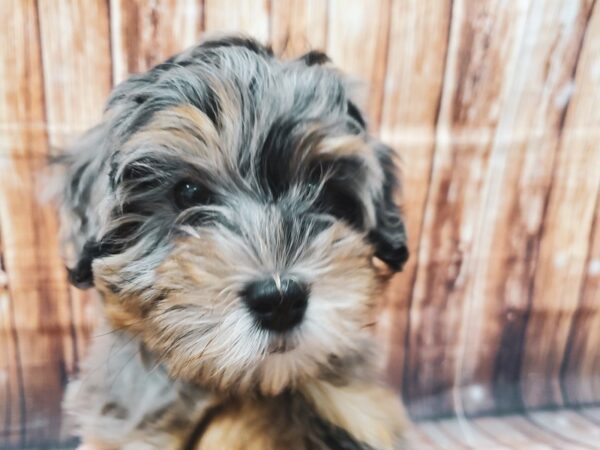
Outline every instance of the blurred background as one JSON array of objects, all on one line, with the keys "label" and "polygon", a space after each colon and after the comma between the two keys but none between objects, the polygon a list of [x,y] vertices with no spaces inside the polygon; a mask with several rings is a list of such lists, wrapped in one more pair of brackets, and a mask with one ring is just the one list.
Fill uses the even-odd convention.
[{"label": "blurred background", "polygon": [[237,31],[270,43],[277,54],[293,58],[312,48],[323,49],[339,67],[363,81],[371,129],[400,154],[404,183],[403,207],[406,213],[412,256],[404,272],[394,278],[384,300],[378,330],[390,378],[414,419],[425,421],[417,432],[424,448],[530,448],[527,443],[546,443],[538,448],[600,448],[600,4],[590,0],[0,0],[0,70],[0,448],[23,448],[60,443],[60,401],[67,378],[74,374],[93,334],[94,315],[89,295],[69,287],[58,249],[57,220],[53,206],[38,202],[36,193],[48,189],[39,173],[47,159],[100,119],[104,102],[112,86],[201,40],[206,33]]}]

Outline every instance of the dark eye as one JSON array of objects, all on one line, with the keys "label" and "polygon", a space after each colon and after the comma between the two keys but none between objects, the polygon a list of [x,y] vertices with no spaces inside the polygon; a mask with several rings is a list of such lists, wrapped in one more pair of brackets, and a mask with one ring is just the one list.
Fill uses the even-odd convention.
[{"label": "dark eye", "polygon": [[176,184],[174,190],[174,198],[176,206],[181,209],[186,209],[195,206],[201,205],[209,202],[210,198],[210,194],[198,184],[192,181],[184,180]]}]

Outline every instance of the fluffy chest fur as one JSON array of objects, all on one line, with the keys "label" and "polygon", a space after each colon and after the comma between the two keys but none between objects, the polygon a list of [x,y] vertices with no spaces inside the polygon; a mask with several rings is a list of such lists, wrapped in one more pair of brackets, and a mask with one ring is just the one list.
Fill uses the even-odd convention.
[{"label": "fluffy chest fur", "polygon": [[264,450],[375,449],[382,450],[402,448],[402,439],[405,423],[404,412],[395,393],[357,372],[354,381],[336,379],[327,374],[329,380],[311,380],[293,392],[289,391],[276,396],[249,395],[229,397],[173,380],[141,348],[139,342],[130,333],[115,331],[98,334],[79,379],[69,384],[65,407],[78,432],[99,450],[146,450],[151,449],[180,450],[249,449]]},{"label": "fluffy chest fur", "polygon": [[201,436],[192,448],[203,450],[226,448],[234,450],[267,450],[290,449],[304,450],[323,449],[398,449],[400,444],[404,418],[402,408],[393,393],[377,385],[360,383],[338,386],[325,382],[315,381],[303,389],[301,393],[284,395],[274,398],[226,402],[214,408],[208,421],[202,424]]}]

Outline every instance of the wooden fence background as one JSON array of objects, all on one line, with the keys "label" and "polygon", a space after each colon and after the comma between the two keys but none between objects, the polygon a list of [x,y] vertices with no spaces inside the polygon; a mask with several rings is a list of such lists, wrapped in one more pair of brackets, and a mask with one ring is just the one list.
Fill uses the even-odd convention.
[{"label": "wooden fence background", "polygon": [[433,417],[457,412],[471,415],[600,402],[600,6],[595,0],[147,0],[1,0],[0,5],[0,279],[0,448],[59,440],[61,393],[67,377],[73,373],[91,335],[89,298],[68,286],[57,247],[57,222],[53,207],[36,202],[36,192],[46,188],[38,174],[47,156],[99,119],[109,89],[131,73],[141,71],[201,39],[205,32],[240,30],[270,43],[277,53],[292,57],[311,47],[324,49],[341,68],[365,81],[372,128],[397,149],[403,160],[405,197],[412,257],[405,271],[392,281],[379,326],[391,377],[414,417]]}]

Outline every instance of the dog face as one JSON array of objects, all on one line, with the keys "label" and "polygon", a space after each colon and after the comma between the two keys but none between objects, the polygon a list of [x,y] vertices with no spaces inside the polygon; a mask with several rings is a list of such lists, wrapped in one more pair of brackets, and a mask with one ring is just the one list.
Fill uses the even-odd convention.
[{"label": "dog face", "polygon": [[114,326],[131,328],[173,376],[221,390],[257,389],[271,395],[309,379],[338,371],[342,365],[366,357],[374,304],[383,280],[372,263],[375,256],[397,272],[408,257],[403,222],[393,199],[396,182],[390,151],[367,134],[362,116],[349,98],[346,79],[327,64],[326,55],[313,52],[295,61],[282,62],[253,40],[231,38],[207,42],[119,85],[109,99],[105,120],[83,137],[72,153],[62,158],[66,168],[63,209],[67,243],[71,249],[71,280],[78,286],[94,286],[102,293],[107,316]]}]

